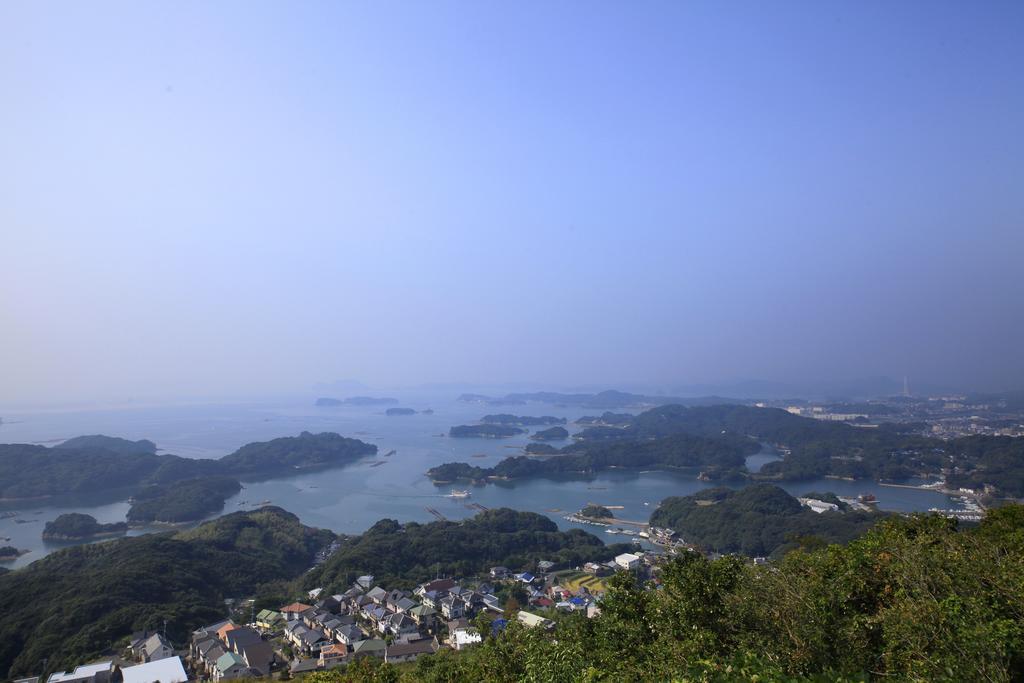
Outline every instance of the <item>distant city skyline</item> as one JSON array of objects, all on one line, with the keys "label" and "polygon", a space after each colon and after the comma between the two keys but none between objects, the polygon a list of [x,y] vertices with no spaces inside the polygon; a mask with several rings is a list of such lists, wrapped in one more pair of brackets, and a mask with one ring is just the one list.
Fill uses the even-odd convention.
[{"label": "distant city skyline", "polygon": [[910,376],[911,386],[982,390],[1023,389],[1024,135],[1024,3],[468,3],[36,3],[17,0],[0,5],[0,308],[0,405],[299,393],[342,376],[380,387],[514,383],[535,388],[725,385],[756,381],[804,386]]}]

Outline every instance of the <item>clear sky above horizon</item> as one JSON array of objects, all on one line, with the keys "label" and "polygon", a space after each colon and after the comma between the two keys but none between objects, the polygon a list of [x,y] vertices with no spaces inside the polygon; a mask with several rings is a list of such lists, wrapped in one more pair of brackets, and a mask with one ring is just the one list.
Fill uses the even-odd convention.
[{"label": "clear sky above horizon", "polygon": [[0,401],[80,397],[203,395],[302,390],[316,382],[351,377],[376,387],[443,382],[533,382],[539,388],[573,385],[679,385],[755,378],[801,380],[886,374],[980,390],[1024,387],[1024,2],[512,2],[10,2],[0,8]]}]

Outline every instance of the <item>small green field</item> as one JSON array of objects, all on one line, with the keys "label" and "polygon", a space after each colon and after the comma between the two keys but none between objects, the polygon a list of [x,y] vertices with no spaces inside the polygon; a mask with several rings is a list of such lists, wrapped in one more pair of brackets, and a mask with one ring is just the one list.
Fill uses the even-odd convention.
[{"label": "small green field", "polygon": [[586,573],[578,571],[567,571],[557,573],[558,583],[576,593],[581,586],[586,588],[592,593],[601,592],[606,590],[606,584],[602,579]]}]

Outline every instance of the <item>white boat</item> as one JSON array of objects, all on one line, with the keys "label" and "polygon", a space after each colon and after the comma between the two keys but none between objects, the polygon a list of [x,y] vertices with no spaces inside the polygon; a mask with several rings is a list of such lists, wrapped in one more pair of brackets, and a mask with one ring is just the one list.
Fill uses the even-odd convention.
[{"label": "white boat", "polygon": [[455,498],[467,498],[471,496],[470,491],[466,490],[457,490],[453,489],[446,497]]}]

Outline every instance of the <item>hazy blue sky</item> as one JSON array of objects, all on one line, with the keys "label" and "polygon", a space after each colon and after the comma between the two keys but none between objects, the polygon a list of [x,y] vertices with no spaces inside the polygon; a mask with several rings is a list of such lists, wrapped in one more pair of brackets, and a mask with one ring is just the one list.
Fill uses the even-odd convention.
[{"label": "hazy blue sky", "polygon": [[305,389],[318,381],[351,376],[376,387],[439,381],[672,385],[743,378],[806,379],[888,374],[981,387],[1024,386],[1024,2],[274,2],[8,2],[0,9],[0,399],[9,402],[76,396],[197,395]]}]

